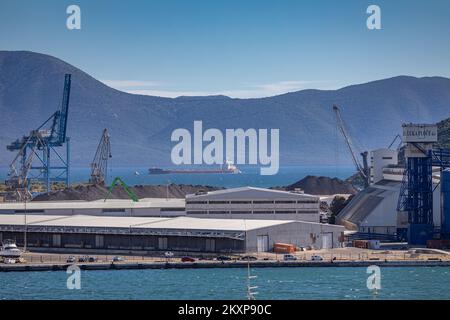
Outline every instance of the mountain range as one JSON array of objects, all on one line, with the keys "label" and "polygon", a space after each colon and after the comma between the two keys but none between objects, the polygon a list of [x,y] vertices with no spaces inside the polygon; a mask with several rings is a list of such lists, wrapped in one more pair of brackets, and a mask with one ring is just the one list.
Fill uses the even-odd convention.
[{"label": "mountain range", "polygon": [[25,51],[0,51],[0,162],[0,166],[7,166],[15,155],[6,150],[6,145],[37,127],[59,108],[61,102],[64,73],[72,73],[72,86],[67,134],[71,139],[73,165],[87,166],[92,159],[103,129],[108,128],[110,132],[113,158],[110,165],[117,166],[131,165],[142,166],[171,165],[170,153],[174,143],[170,141],[172,131],[179,128],[193,129],[194,120],[202,120],[204,128],[232,129],[237,128],[280,128],[280,165],[330,165],[351,163],[349,154],[337,129],[335,116],[332,110],[334,104],[339,106],[349,132],[361,149],[387,147],[396,135],[401,132],[401,124],[407,122],[434,123],[450,117],[450,79],[441,77],[422,77],[402,76],[349,86],[338,90],[305,90],[264,98],[240,99],[221,96],[188,97],[168,98],[130,94],[110,88],[87,73],[57,58],[43,54]]}]

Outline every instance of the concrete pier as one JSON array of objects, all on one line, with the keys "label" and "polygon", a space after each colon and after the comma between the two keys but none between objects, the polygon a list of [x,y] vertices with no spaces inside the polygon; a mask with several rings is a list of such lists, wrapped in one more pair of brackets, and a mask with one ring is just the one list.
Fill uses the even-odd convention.
[{"label": "concrete pier", "polygon": [[[371,265],[376,265],[380,267],[450,267],[450,261],[438,261],[440,260],[426,261],[337,261],[333,262],[327,261],[258,261],[250,262],[250,267],[255,268],[263,268],[274,267],[278,268],[287,267],[367,267]],[[168,263],[160,262],[147,262],[131,263],[127,262],[107,263],[74,263],[82,270],[119,270],[142,269],[178,269],[201,268],[245,268],[249,265],[246,261],[218,262],[216,261],[212,262],[199,262],[190,263],[172,262]],[[48,271],[65,271],[71,264],[65,263],[63,264],[14,264],[8,265],[6,264],[0,265],[0,272]]]}]

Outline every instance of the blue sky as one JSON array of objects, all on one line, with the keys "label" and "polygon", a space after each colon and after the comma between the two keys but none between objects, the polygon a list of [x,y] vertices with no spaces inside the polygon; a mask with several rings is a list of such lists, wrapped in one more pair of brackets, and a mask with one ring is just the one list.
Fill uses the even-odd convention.
[{"label": "blue sky", "polygon": [[[450,0],[392,0],[386,1],[332,0],[240,0],[145,0],[115,1],[93,0],[84,1],[46,0],[0,0],[0,50],[29,50],[53,55],[70,63],[112,86],[125,91],[166,96],[220,94],[236,97],[260,97],[308,88],[333,89],[352,84],[401,75],[450,77]],[[82,30],[71,30],[66,29],[66,7],[75,3],[81,7]],[[367,8],[371,4],[380,5],[382,15],[382,30],[368,30],[366,26]]]}]

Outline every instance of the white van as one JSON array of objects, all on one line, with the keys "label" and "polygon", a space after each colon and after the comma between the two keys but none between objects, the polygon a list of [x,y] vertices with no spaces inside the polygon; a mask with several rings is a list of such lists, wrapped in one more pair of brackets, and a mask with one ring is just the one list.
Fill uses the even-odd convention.
[{"label": "white van", "polygon": [[284,261],[293,261],[297,260],[297,257],[291,254],[285,254],[283,257]]}]

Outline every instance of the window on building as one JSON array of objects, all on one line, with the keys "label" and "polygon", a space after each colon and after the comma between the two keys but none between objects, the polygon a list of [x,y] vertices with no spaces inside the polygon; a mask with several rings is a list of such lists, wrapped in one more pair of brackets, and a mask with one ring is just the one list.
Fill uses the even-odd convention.
[{"label": "window on building", "polygon": [[257,201],[253,201],[253,204],[273,204],[274,202],[275,201],[265,200],[259,200]]},{"label": "window on building", "polygon": [[272,214],[275,212],[273,211],[253,211],[253,214]]},{"label": "window on building", "polygon": [[250,204],[253,202],[251,201],[245,201],[239,200],[241,201],[231,201],[231,204]]},{"label": "window on building", "polygon": [[229,214],[229,211],[217,210],[211,210],[210,209],[209,214]]},{"label": "window on building", "polygon": [[296,201],[294,200],[276,200],[275,203],[278,204],[289,204],[296,203]]},{"label": "window on building", "polygon": [[107,209],[102,209],[102,212],[105,213],[111,213],[124,212],[127,210],[123,208],[105,208]]},{"label": "window on building", "polygon": [[314,204],[318,203],[318,200],[298,200],[297,203],[300,204]]},{"label": "window on building", "polygon": [[209,201],[209,204],[229,204],[229,201]]},{"label": "window on building", "polygon": [[207,201],[187,201],[186,204],[207,204]]},{"label": "window on building", "polygon": [[243,210],[245,211],[231,211],[231,214],[250,214],[253,212],[251,211],[247,211]]},{"label": "window on building", "polygon": [[160,211],[162,212],[166,212],[181,211],[185,211],[185,208],[180,207],[176,208],[172,208],[168,207],[170,208],[161,208]]},{"label": "window on building", "polygon": [[29,209],[25,210],[16,210],[13,212],[21,214],[26,213],[45,213],[45,210],[33,209]]},{"label": "window on building", "polygon": [[190,214],[207,214],[207,211],[201,210],[197,210],[193,211],[187,211],[188,216]]},{"label": "window on building", "polygon": [[274,212],[277,214],[294,214],[297,212],[294,210],[278,210]]}]

